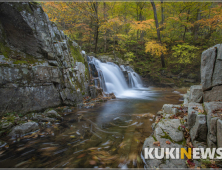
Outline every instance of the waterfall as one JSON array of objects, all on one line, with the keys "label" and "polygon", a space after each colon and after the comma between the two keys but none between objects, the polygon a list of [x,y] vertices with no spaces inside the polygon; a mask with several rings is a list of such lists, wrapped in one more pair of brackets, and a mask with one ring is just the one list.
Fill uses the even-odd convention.
[{"label": "waterfall", "polygon": [[[143,88],[143,84],[141,79],[139,75],[129,66],[126,66],[125,69],[128,73],[129,81],[129,86],[132,88]],[[121,68],[125,66],[121,65]]]},{"label": "waterfall", "polygon": [[[100,82],[100,86],[106,94],[107,93],[113,93],[118,97],[130,90],[130,88],[142,88],[142,82],[139,75],[134,71],[131,67],[122,65],[120,67],[117,65],[111,62],[102,62],[96,58],[91,56],[89,57],[87,57],[87,58],[89,65],[93,65],[94,65],[98,74],[99,82]],[[124,76],[123,72],[128,72],[129,84],[127,84],[127,82]],[[91,72],[92,70],[92,66],[91,67]]]}]

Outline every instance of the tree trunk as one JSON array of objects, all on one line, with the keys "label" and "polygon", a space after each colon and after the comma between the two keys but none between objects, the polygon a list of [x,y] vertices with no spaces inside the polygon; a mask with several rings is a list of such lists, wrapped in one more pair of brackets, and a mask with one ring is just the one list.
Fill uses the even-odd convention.
[{"label": "tree trunk", "polygon": [[[154,0],[151,0],[151,3],[153,8],[155,23],[156,25],[157,35],[159,42],[162,43],[161,40],[161,38],[160,33],[158,20],[157,15],[155,4],[153,1]],[[161,59],[162,67],[164,68],[165,67],[165,63],[164,56],[165,55],[161,54]]]},{"label": "tree trunk", "polygon": [[90,54],[92,51],[92,27],[93,29],[92,24],[92,18],[91,16],[90,29],[91,27],[90,36],[90,43],[89,41],[90,46],[89,48],[90,50]]},{"label": "tree trunk", "polygon": [[[194,41],[196,41],[198,37],[199,25],[200,24],[195,24],[194,26],[193,35]],[[200,20],[200,9],[198,9],[197,12],[197,16],[196,21]]]},{"label": "tree trunk", "polygon": [[[104,53],[106,53],[107,44],[106,43],[107,40],[106,35],[106,31],[104,31]],[[104,22],[106,22],[106,2],[102,3],[104,4]]]},{"label": "tree trunk", "polygon": [[99,30],[98,32],[99,28],[98,13],[98,2],[95,2],[94,4],[94,8],[96,17],[95,20],[96,18],[95,29],[95,51],[94,49],[95,53],[96,55],[97,53],[97,49],[98,51],[97,47],[98,41],[98,36]]},{"label": "tree trunk", "polygon": [[161,25],[161,32],[164,28],[163,29],[164,20],[164,11],[163,4],[163,0],[161,0],[161,20],[162,18]]}]

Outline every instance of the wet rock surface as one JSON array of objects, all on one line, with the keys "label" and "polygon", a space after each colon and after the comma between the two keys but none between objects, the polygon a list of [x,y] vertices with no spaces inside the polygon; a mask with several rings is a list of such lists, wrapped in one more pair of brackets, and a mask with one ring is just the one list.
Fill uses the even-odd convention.
[{"label": "wet rock surface", "polygon": [[19,125],[15,126],[9,134],[10,137],[15,137],[25,135],[27,133],[32,132],[36,130],[40,130],[39,129],[38,123],[34,122],[29,122]]}]

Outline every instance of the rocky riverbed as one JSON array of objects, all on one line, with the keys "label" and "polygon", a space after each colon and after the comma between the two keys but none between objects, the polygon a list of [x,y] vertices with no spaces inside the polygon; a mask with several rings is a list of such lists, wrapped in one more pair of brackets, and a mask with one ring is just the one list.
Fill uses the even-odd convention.
[{"label": "rocky riverbed", "polygon": [[[176,148],[174,147],[183,148],[218,148],[222,147],[222,109],[221,80],[221,63],[222,45],[218,44],[213,47],[208,49],[202,53],[201,60],[201,85],[190,86],[190,88],[184,96],[184,101],[183,105],[164,104],[162,110],[158,112],[155,123],[152,125],[153,129],[153,134],[145,140],[143,147],[143,152],[145,148]],[[146,168],[187,168],[185,167],[194,168],[221,168],[222,164],[221,160],[215,159],[206,159],[194,160],[190,159],[184,160],[181,159],[177,160],[172,159],[168,160],[164,159],[150,159],[144,160]]]}]

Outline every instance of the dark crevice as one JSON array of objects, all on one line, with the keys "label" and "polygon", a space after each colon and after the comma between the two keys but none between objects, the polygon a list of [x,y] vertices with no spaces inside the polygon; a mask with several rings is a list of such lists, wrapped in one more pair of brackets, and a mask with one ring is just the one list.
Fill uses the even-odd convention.
[{"label": "dark crevice", "polygon": [[222,86],[222,84],[218,84],[214,86],[212,86],[212,87],[205,90],[203,91],[206,92],[207,91],[211,91],[214,87],[221,86]]},{"label": "dark crevice", "polygon": [[215,48],[215,56],[213,66],[213,70],[212,68],[213,72],[212,70],[211,81],[211,87],[213,83],[213,77],[215,69],[215,65],[216,63],[218,50],[217,47],[213,47]]}]

